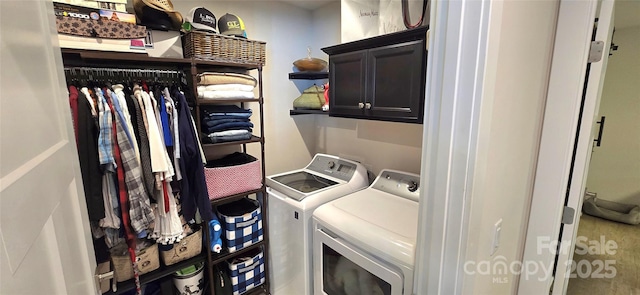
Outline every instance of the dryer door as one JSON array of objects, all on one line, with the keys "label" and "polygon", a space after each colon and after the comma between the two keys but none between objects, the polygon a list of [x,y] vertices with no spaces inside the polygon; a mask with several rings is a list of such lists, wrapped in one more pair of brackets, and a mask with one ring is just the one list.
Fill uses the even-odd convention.
[{"label": "dryer door", "polygon": [[339,237],[334,237],[321,229],[316,229],[314,233],[314,294],[333,295],[348,295],[352,294],[373,295],[403,295],[403,277],[401,273],[384,265],[384,263],[357,249],[347,243]]}]

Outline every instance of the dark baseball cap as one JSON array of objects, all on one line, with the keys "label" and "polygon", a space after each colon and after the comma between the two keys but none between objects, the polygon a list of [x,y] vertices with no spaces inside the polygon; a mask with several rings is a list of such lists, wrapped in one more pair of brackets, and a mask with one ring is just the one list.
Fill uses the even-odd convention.
[{"label": "dark baseball cap", "polygon": [[218,20],[218,27],[221,34],[234,36],[243,38],[247,37],[245,29],[244,23],[241,18],[235,15],[227,13]]},{"label": "dark baseball cap", "polygon": [[216,28],[216,18],[214,14],[206,8],[202,7],[194,7],[189,13],[186,18],[188,22],[190,22],[192,27],[197,30],[207,31],[217,33]]}]

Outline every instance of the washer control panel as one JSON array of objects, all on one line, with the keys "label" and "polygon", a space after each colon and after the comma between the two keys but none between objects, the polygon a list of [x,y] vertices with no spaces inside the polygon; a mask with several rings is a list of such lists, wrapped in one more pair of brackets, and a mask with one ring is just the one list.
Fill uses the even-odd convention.
[{"label": "washer control panel", "polygon": [[357,169],[358,163],[343,159],[326,155],[321,154],[317,154],[312,161],[307,167],[307,169],[343,180],[348,182],[353,176]]},{"label": "washer control panel", "polygon": [[386,169],[382,170],[372,185],[372,188],[412,200],[417,201],[419,200],[420,184],[420,175],[399,171]]}]

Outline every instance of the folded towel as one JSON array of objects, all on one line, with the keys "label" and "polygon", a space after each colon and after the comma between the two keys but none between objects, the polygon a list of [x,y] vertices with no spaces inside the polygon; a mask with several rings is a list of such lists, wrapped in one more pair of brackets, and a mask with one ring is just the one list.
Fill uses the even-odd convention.
[{"label": "folded towel", "polygon": [[255,87],[251,85],[237,84],[222,84],[220,85],[198,85],[197,88],[198,92],[211,91],[252,91]]},{"label": "folded towel", "polygon": [[203,99],[251,99],[255,98],[253,91],[203,91],[205,92],[198,91],[198,98]]},{"label": "folded towel", "polygon": [[253,77],[249,75],[244,74],[230,73],[224,73],[206,72],[198,75],[198,85],[209,85],[232,84],[239,84],[250,85],[255,87],[257,84],[257,80]]}]

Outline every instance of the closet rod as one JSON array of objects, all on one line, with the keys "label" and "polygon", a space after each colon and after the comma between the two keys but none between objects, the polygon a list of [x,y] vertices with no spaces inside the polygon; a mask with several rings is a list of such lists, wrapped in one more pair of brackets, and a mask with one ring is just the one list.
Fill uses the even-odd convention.
[{"label": "closet rod", "polygon": [[147,69],[134,69],[112,68],[105,68],[83,67],[65,67],[64,69],[65,73],[73,75],[84,75],[88,74],[103,75],[127,75],[131,76],[142,75],[177,75],[184,74],[183,71],[177,70],[169,70]]}]

